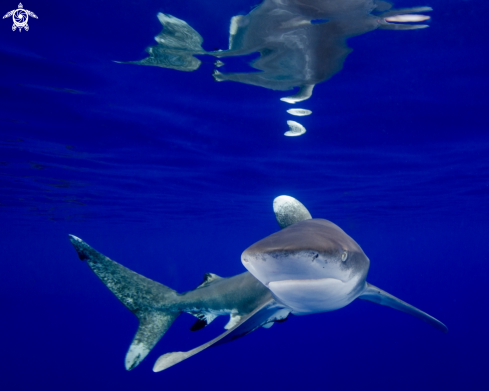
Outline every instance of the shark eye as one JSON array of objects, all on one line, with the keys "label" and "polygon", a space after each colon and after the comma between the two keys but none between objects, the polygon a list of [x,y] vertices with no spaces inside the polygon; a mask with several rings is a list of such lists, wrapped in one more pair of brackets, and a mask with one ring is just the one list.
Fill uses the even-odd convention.
[{"label": "shark eye", "polygon": [[347,251],[344,251],[341,256],[341,260],[344,262],[345,262],[348,256],[348,255]]}]

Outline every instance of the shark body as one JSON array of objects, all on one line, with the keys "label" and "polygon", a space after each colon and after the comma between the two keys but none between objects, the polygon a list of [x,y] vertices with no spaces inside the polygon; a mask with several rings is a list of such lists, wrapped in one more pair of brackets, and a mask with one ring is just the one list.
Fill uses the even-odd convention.
[{"label": "shark body", "polygon": [[228,342],[243,336],[261,327],[270,327],[276,322],[284,321],[290,313],[301,315],[331,311],[344,307],[357,298],[388,306],[410,314],[423,320],[442,331],[448,331],[445,325],[429,315],[366,282],[370,262],[359,245],[334,223],[321,219],[312,219],[310,213],[299,201],[287,196],[280,196],[274,200],[274,213],[282,230],[256,242],[242,253],[242,263],[249,271],[226,279],[211,273],[205,274],[203,282],[194,290],[181,294],[166,286],[151,280],[128,269],[93,249],[87,243],[70,234],[70,240],[79,256],[126,307],[139,318],[139,327],[126,355],[125,364],[127,370],[133,369],[143,360],[180,314],[184,311],[198,318],[190,330],[195,331],[209,325],[217,316],[230,315],[225,332],[214,339],[188,352],[172,352],[159,357],[152,370],[159,372],[209,347]]}]

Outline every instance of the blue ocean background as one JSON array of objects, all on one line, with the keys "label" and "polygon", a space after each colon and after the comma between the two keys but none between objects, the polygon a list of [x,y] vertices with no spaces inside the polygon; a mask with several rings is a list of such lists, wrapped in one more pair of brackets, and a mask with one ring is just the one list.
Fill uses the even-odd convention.
[{"label": "blue ocean background", "polygon": [[[61,2],[31,0],[23,4],[40,18],[29,18],[30,31],[12,32],[10,19],[0,20],[0,333],[3,337],[0,359],[0,388],[7,391],[26,390],[188,389],[279,390],[488,390],[489,308],[486,300],[489,274],[489,86],[486,23],[489,7],[483,0],[395,1],[395,7],[432,6],[430,28],[416,31],[374,31],[347,41],[353,49],[340,73],[316,87],[311,99],[296,105],[314,111],[299,121],[308,129],[302,137],[284,137],[290,105],[279,100],[287,93],[231,82],[216,83],[211,76],[214,58],[204,56],[199,70],[192,72],[115,63],[142,59],[162,27],[155,15],[161,11],[185,20],[203,36],[206,51],[227,48],[230,17],[248,13],[258,1],[170,0]],[[360,244],[371,261],[368,281],[443,321],[450,330],[447,335],[404,313],[359,300],[338,311],[289,319],[268,329],[260,329],[239,340],[206,351],[157,375],[151,368],[161,353],[189,350],[221,333],[227,319],[219,319],[195,334],[188,330],[196,318],[183,314],[139,367],[127,373],[123,360],[138,323],[77,256],[66,235],[74,234],[122,265],[181,292],[196,288],[207,271],[225,277],[244,272],[239,256],[248,246],[279,229],[273,214],[272,200],[283,193],[299,199],[314,216],[334,221]],[[227,71],[246,69],[246,60],[226,60]],[[1,0],[3,13],[16,8],[18,2]]]}]

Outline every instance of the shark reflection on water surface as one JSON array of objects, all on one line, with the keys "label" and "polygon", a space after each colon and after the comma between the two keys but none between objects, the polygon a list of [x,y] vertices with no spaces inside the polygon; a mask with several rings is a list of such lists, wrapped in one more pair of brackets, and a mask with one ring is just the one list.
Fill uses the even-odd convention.
[{"label": "shark reflection on water surface", "polygon": [[[229,49],[209,52],[202,48],[203,37],[184,21],[170,15],[159,13],[158,17],[164,29],[155,39],[159,44],[146,49],[150,56],[140,61],[129,62],[135,64],[157,66],[185,71],[193,71],[199,68],[201,62],[194,55],[210,55],[221,59],[234,56],[245,56],[259,52],[259,57],[250,64],[256,71],[237,73],[224,73],[215,69],[213,76],[216,81],[233,81],[284,91],[298,87],[299,91],[293,95],[281,99],[286,102],[294,103],[308,99],[311,95],[315,85],[328,79],[341,70],[345,59],[352,50],[346,43],[346,39],[378,29],[397,30],[408,30],[426,28],[427,24],[407,24],[406,22],[421,22],[430,18],[416,13],[432,11],[431,7],[421,7],[393,10],[390,3],[374,0],[265,0],[247,15],[240,15],[231,17],[229,41]],[[222,66],[222,61],[216,61],[216,68]]]}]

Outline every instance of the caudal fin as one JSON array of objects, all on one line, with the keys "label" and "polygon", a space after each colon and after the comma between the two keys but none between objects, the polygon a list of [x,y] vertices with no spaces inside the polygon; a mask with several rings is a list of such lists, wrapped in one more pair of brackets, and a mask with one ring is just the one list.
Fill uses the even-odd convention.
[{"label": "caudal fin", "polygon": [[128,269],[93,249],[85,242],[73,235],[69,235],[70,240],[78,254],[80,260],[85,261],[97,276],[132,313],[136,315],[139,321],[139,327],[126,355],[125,366],[127,370],[132,370],[143,360],[180,314],[176,305],[177,299],[177,292],[163,285],[151,280]]}]

